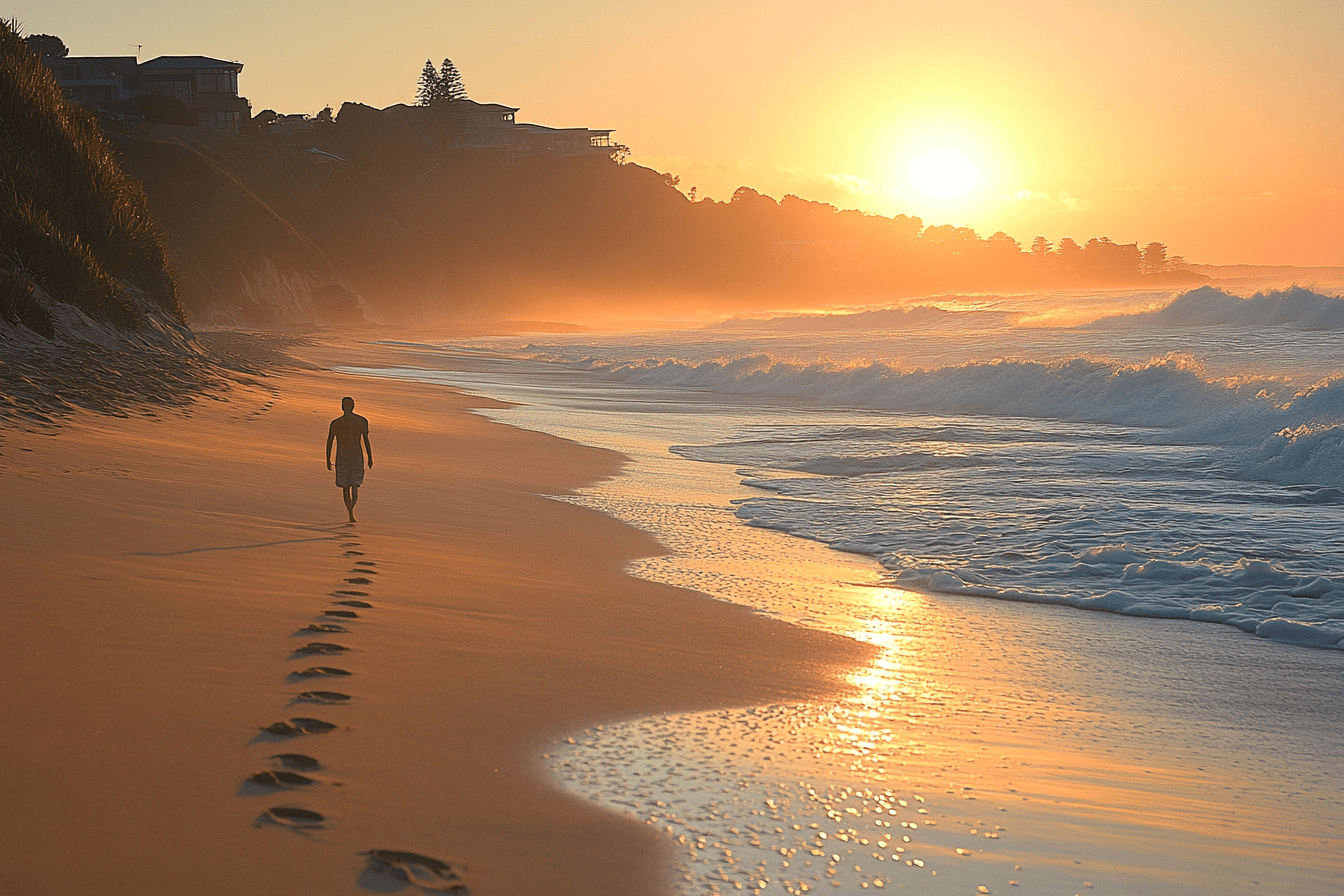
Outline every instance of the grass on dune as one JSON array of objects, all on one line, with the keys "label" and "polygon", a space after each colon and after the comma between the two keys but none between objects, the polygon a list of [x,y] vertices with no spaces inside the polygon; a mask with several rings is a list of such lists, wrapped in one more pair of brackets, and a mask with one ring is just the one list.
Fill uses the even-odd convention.
[{"label": "grass on dune", "polygon": [[55,300],[72,304],[93,319],[129,330],[139,329],[148,312],[164,312],[183,322],[176,284],[161,233],[150,216],[146,199],[140,184],[125,174],[92,113],[65,98],[50,71],[30,52],[10,23],[0,23],[0,214],[0,316],[52,337],[53,327],[45,306],[34,296],[37,285]]}]

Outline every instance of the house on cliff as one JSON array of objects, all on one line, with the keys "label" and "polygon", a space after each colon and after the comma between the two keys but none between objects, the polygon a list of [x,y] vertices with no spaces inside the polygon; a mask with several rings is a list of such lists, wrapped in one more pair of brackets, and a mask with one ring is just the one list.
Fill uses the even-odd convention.
[{"label": "house on cliff", "polygon": [[180,101],[197,127],[239,133],[245,120],[250,119],[250,102],[238,94],[238,75],[244,67],[242,63],[201,56],[163,56],[141,63],[133,57],[43,57],[43,63],[52,69],[58,83],[70,98],[91,108],[105,108],[141,96],[166,96]]},{"label": "house on cliff", "polygon": [[533,156],[559,156],[608,155],[621,148],[611,139],[612,129],[556,128],[516,121],[518,108],[463,99],[426,106],[394,105],[383,110],[435,144],[500,154],[511,163],[515,158]]}]

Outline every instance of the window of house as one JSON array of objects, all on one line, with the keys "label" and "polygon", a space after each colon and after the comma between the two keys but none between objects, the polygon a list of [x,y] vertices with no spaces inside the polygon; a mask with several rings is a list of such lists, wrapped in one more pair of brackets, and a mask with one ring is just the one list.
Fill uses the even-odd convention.
[{"label": "window of house", "polygon": [[237,94],[237,71],[216,68],[197,70],[195,74],[195,87],[197,93],[222,93]]},{"label": "window of house", "polygon": [[176,97],[185,103],[191,100],[190,81],[146,81],[143,88],[147,94],[170,96]]}]

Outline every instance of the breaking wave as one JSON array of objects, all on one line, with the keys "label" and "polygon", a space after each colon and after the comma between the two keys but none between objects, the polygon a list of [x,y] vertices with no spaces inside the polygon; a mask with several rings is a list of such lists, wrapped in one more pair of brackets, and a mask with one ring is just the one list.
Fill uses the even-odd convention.
[{"label": "breaking wave", "polygon": [[[1145,439],[1156,444],[1210,444],[1224,447],[1230,474],[1279,482],[1344,486],[1344,378],[1329,379],[1295,395],[1275,379],[1209,380],[1193,364],[1175,356],[1140,365],[1120,365],[1081,357],[1059,362],[1021,361],[978,362],[929,370],[902,370],[882,362],[846,366],[778,361],[765,354],[695,363],[676,359],[613,362],[588,359],[579,366],[634,385],[809,404],[813,406],[931,415],[998,416],[1146,428]],[[911,460],[887,460],[892,464],[915,463]]]},{"label": "breaking wave", "polygon": [[1146,327],[1181,328],[1220,326],[1260,328],[1283,327],[1305,330],[1344,330],[1344,298],[1325,295],[1297,286],[1282,290],[1256,294],[1249,298],[1240,298],[1217,288],[1206,286],[1185,293],[1157,311],[1112,316],[1094,322],[1091,327],[1104,329]]},{"label": "breaking wave", "polygon": [[757,354],[707,361],[674,358],[580,362],[587,371],[661,394],[740,398],[744,405],[817,411],[852,422],[819,424],[800,412],[795,425],[746,426],[728,441],[672,449],[688,459],[735,465],[750,485],[769,495],[740,502],[735,512],[743,521],[874,557],[904,587],[931,592],[1064,605],[1123,614],[1225,623],[1272,640],[1322,648],[1344,644],[1344,575],[1332,565],[1344,543],[1332,535],[1344,495],[1344,378],[1334,376],[1301,391],[1277,378],[1209,378],[1195,362],[1177,354],[1134,365],[1078,356],[1060,361],[998,360],[907,370],[886,362],[804,363]]},{"label": "breaking wave", "polygon": [[[1241,299],[1211,288],[1186,293],[1161,308],[1104,320],[1093,327],[945,327],[949,313],[875,314],[863,320],[892,327],[866,336],[862,328],[827,334],[815,319],[779,321],[776,333],[741,335],[750,325],[659,336],[582,337],[524,348],[540,387],[564,366],[599,397],[576,407],[633,406],[647,412],[704,415],[708,442],[671,448],[688,459],[730,465],[756,493],[734,503],[742,521],[873,557],[900,586],[930,592],[1064,605],[1123,614],[1225,623],[1268,639],[1318,647],[1344,647],[1344,530],[1337,523],[1344,496],[1344,361],[1334,329],[1344,323],[1344,300],[1297,288]],[[1127,297],[1128,309],[1151,309],[1154,295]],[[1014,310],[1034,313],[1028,296]],[[818,332],[790,332],[803,324]]]}]

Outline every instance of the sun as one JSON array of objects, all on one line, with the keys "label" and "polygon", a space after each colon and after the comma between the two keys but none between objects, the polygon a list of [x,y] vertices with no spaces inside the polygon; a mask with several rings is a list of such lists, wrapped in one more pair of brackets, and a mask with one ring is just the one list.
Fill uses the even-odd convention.
[{"label": "sun", "polygon": [[921,193],[938,199],[952,199],[962,196],[974,188],[979,182],[980,172],[976,165],[964,155],[954,150],[937,150],[924,153],[913,161],[908,170],[909,179]]}]

